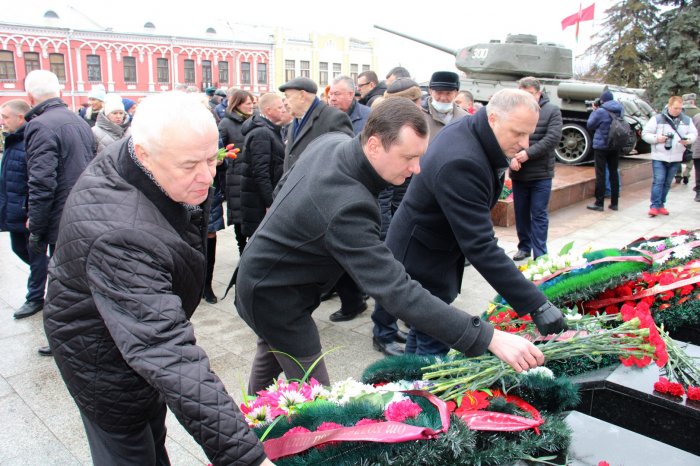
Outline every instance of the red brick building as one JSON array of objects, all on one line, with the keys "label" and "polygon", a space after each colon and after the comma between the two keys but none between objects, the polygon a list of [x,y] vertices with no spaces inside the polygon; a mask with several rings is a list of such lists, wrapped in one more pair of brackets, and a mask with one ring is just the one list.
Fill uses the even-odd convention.
[{"label": "red brick building", "polygon": [[[76,109],[87,100],[87,94],[96,84],[102,84],[108,92],[114,92],[133,99],[154,93],[173,89],[179,83],[203,90],[207,87],[225,88],[234,87],[260,94],[270,91],[274,67],[271,61],[273,40],[258,42],[220,39],[212,29],[202,33],[202,37],[180,37],[160,34],[147,22],[142,33],[120,33],[107,30],[81,30],[49,25],[29,25],[0,22],[0,104],[8,100],[27,96],[23,85],[26,74],[35,69],[45,69],[56,73],[63,87],[63,97],[69,107]],[[44,16],[51,22],[50,11]]]}]

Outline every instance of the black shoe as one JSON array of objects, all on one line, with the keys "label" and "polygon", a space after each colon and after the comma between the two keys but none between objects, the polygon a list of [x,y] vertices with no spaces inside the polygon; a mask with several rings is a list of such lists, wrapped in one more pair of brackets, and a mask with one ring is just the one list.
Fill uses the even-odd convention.
[{"label": "black shoe", "polygon": [[614,211],[618,211],[618,205],[616,204],[610,204],[609,206],[609,210],[610,209]]},{"label": "black shoe", "polygon": [[689,177],[687,176],[683,176],[682,178],[683,184],[687,185],[689,182]]},{"label": "black shoe", "polygon": [[320,300],[321,302],[326,301],[330,299],[336,294],[335,290],[330,290],[330,291],[323,293],[320,296]]},{"label": "black shoe", "polygon": [[517,250],[519,251],[511,258],[515,261],[521,261],[529,258],[530,257],[530,253],[526,251],[521,250]]},{"label": "black shoe", "polygon": [[367,309],[367,305],[366,302],[363,302],[360,308],[353,312],[345,312],[341,306],[341,309],[333,313],[329,317],[330,322],[339,322],[352,320]]},{"label": "black shoe", "polygon": [[675,180],[676,184],[680,184],[681,182],[681,177],[675,177]]},{"label": "black shoe", "polygon": [[23,304],[13,315],[14,319],[22,319],[33,315],[39,312],[43,309],[44,303],[41,301],[28,301]]},{"label": "black shoe", "polygon": [[597,211],[604,211],[604,209],[602,205],[592,204],[588,205],[587,204],[587,209]]},{"label": "black shoe", "polygon": [[694,201],[699,202],[700,202],[700,191],[698,191],[695,196]]},{"label": "black shoe", "polygon": [[43,347],[39,347],[37,351],[40,356],[52,356],[52,352],[50,347],[48,346],[41,346]]},{"label": "black shoe", "polygon": [[207,303],[211,304],[215,304],[219,301],[218,300],[213,291],[211,288],[206,288],[203,294],[203,298]]},{"label": "black shoe", "polygon": [[394,341],[396,342],[405,344],[407,340],[407,333],[401,330],[398,330],[396,336],[395,334]]},{"label": "black shoe", "polygon": [[388,356],[398,356],[404,354],[404,348],[398,343],[394,341],[392,342],[383,342],[373,337],[373,345],[374,349]]}]

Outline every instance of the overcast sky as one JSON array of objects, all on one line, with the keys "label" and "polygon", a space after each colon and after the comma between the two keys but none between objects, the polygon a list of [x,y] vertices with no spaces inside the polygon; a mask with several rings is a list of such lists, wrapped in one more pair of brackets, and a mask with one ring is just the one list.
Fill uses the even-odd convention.
[{"label": "overcast sky", "polygon": [[[562,31],[560,20],[578,11],[580,2],[576,0],[546,0],[534,1],[512,0],[472,1],[464,0],[420,1],[409,7],[409,2],[358,0],[353,2],[272,0],[251,2],[212,0],[190,4],[179,3],[172,0],[119,0],[106,2],[99,0],[30,0],[26,3],[3,13],[3,20],[12,21],[22,15],[40,18],[46,9],[62,10],[68,7],[83,14],[104,27],[111,27],[115,30],[135,30],[147,21],[153,22],[159,30],[183,30],[202,31],[211,26],[219,30],[226,27],[226,22],[278,26],[312,32],[332,32],[365,40],[374,40],[379,59],[378,73],[381,77],[392,67],[399,64],[406,67],[418,81],[428,80],[433,70],[454,70],[454,57],[447,54],[373,28],[377,24],[417,36],[423,39],[455,49],[494,39],[505,40],[507,33],[536,34],[539,41],[559,43],[572,49],[575,57],[582,54],[591,43],[591,36],[600,28],[605,10],[614,0],[597,0],[594,21],[581,23],[578,45],[575,39],[575,26]],[[588,0],[582,2],[583,9],[594,2]]]}]

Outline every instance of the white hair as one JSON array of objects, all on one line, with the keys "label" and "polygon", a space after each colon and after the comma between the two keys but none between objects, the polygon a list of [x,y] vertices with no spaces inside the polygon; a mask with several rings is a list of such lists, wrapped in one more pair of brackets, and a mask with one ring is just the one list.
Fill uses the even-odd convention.
[{"label": "white hair", "polygon": [[26,92],[40,102],[51,98],[60,97],[60,84],[56,75],[48,70],[33,70],[25,77],[25,88]]},{"label": "white hair", "polygon": [[536,113],[540,112],[539,103],[535,100],[531,94],[519,89],[503,89],[493,95],[486,106],[487,115],[496,114],[500,117],[507,118],[508,115],[518,107],[524,107]]},{"label": "white hair", "polygon": [[172,91],[153,95],[146,98],[141,101],[130,127],[134,145],[140,145],[149,152],[157,155],[166,143],[166,135],[180,132],[184,132],[194,137],[209,135],[218,131],[214,116],[198,94],[194,94]]}]

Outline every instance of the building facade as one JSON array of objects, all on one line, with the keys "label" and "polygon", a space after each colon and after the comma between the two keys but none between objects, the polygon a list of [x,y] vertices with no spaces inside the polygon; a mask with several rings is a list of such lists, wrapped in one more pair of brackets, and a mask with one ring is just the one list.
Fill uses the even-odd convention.
[{"label": "building facade", "polygon": [[262,26],[231,25],[227,22],[219,35],[213,28],[202,28],[201,34],[183,30],[180,36],[156,29],[149,21],[137,32],[120,32],[89,22],[72,20],[68,11],[61,11],[61,18],[51,9],[34,21],[35,17],[0,21],[0,104],[13,98],[25,98],[24,79],[34,69],[50,70],[58,76],[63,88],[63,98],[70,108],[76,109],[87,102],[87,95],[95,86],[102,85],[107,90],[135,100],[153,93],[172,90],[180,83],[202,91],[208,87],[245,89],[256,95],[277,90],[280,85],[295,76],[307,76],[318,83],[321,90],[340,74],[355,77],[361,72],[375,67],[377,62],[372,43],[332,34],[302,33]]},{"label": "building facade", "polygon": [[17,25],[0,23],[0,103],[10,99],[26,96],[23,83],[27,74],[34,69],[46,69],[55,73],[64,87],[63,98],[69,106],[75,109],[87,100],[87,94],[95,85],[102,84],[108,92],[115,92],[130,98],[139,98],[153,93],[171,90],[179,83],[202,90],[208,87],[225,88],[236,87],[258,94],[271,90],[271,43],[245,43],[205,38],[174,37],[155,34],[116,33],[109,31],[83,31],[56,27]]}]

